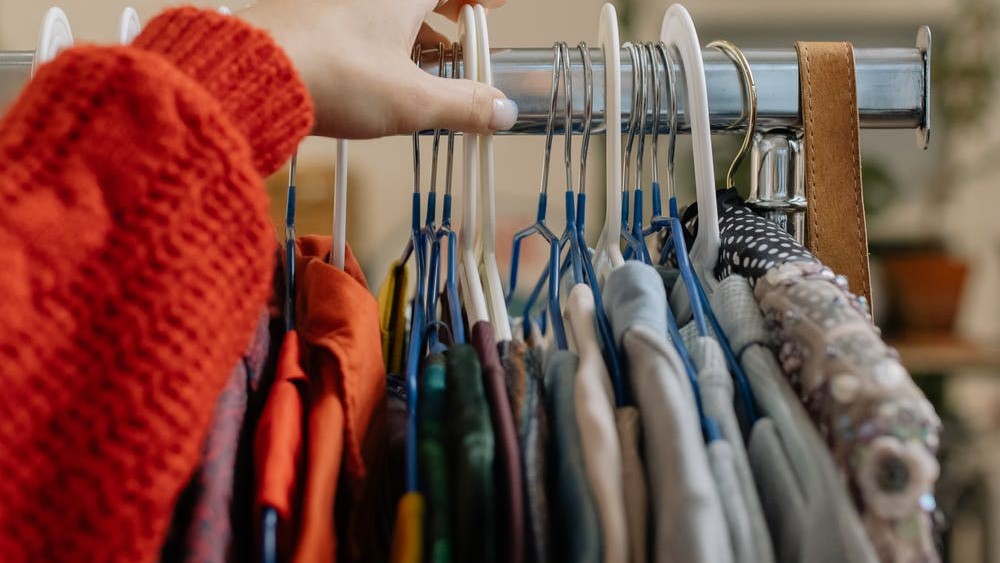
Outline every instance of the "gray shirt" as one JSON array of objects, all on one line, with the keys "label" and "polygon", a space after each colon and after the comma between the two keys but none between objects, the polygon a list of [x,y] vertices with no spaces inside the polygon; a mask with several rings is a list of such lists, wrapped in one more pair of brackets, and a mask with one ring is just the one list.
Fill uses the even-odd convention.
[{"label": "gray shirt", "polygon": [[630,385],[639,410],[644,431],[643,440],[652,499],[651,513],[654,537],[653,562],[728,563],[734,559],[721,500],[714,484],[694,402],[693,393],[675,349],[667,340],[666,317],[666,295],[659,276],[653,268],[638,262],[628,262],[608,275],[603,290],[604,302],[617,342],[624,351]]}]

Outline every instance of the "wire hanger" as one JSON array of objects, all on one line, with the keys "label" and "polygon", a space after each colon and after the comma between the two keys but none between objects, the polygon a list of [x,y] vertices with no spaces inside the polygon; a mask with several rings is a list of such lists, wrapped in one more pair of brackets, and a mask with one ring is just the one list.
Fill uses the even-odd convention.
[{"label": "wire hanger", "polygon": [[612,4],[606,3],[602,9],[599,27],[599,42],[603,51],[605,60],[605,105],[606,147],[606,200],[605,221],[596,248],[593,260],[601,284],[610,271],[624,264],[624,258],[620,245],[622,227],[621,222],[622,201],[620,195],[620,187],[622,180],[622,160],[620,126],[621,120],[621,69],[620,48],[617,12]]},{"label": "wire hanger", "polygon": [[[554,123],[556,117],[560,75],[564,65],[562,52],[558,43],[553,48],[553,66],[549,113],[546,125],[545,142],[542,166],[542,174],[535,222],[531,225],[515,234],[513,239],[509,291],[507,298],[508,303],[512,302],[517,285],[521,245],[525,239],[535,233],[548,242],[550,251],[548,266],[525,305],[523,316],[524,320],[525,340],[530,334],[531,310],[544,283],[548,280],[558,280],[559,276],[560,238],[546,225],[549,174]],[[558,349],[566,349],[567,344],[559,299],[559,283],[548,283],[548,309],[551,315],[554,333]]]},{"label": "wire hanger", "polygon": [[[646,134],[646,87],[648,83],[646,61],[642,56],[642,48],[632,43],[625,43],[632,63],[632,114],[629,118],[628,136],[625,145],[625,172],[622,183],[622,240],[625,244],[625,260],[639,260],[648,264],[652,263],[642,237],[642,168]],[[635,159],[635,176],[634,189],[636,198],[633,216],[633,225],[629,225],[630,172],[632,159],[632,150],[636,145],[636,138],[638,143]]]},{"label": "wire hanger", "polygon": [[[424,308],[427,276],[426,243],[425,233],[420,224],[420,166],[419,133],[413,133],[414,188],[412,200],[411,231],[410,241],[400,263],[404,263],[412,252],[417,266],[416,287],[416,294],[413,301],[411,326],[407,351],[405,378],[407,390],[407,418],[405,464],[405,491],[410,492],[418,490],[417,435],[417,417],[418,371],[424,348],[425,314]],[[420,46],[416,44],[412,53],[413,61],[419,65],[421,54]]]},{"label": "wire hanger", "polygon": [[600,289],[585,236],[587,158],[589,153],[589,144],[593,123],[593,74],[589,50],[586,43],[582,42],[578,46],[583,63],[584,71],[583,77],[584,87],[584,123],[581,144],[580,171],[576,210],[575,233],[586,280],[593,292],[598,333],[606,363],[608,367],[614,393],[616,407],[622,407],[628,404],[622,368],[612,329],[604,307]]},{"label": "wire hanger", "polygon": [[[706,47],[719,49],[732,60],[740,72],[742,89],[744,93],[744,111],[747,121],[747,130],[740,148],[730,165],[726,177],[726,188],[730,189],[735,187],[735,172],[741,162],[749,152],[756,127],[757,107],[756,87],[751,68],[742,51],[733,43],[721,40],[710,43]],[[707,316],[726,359],[736,387],[748,428],[751,428],[757,419],[756,405],[748,377],[736,356],[729,341],[712,309],[706,292],[698,276],[694,276],[694,283],[698,298],[691,300],[693,310],[698,303],[708,312]],[[672,238],[684,238],[680,231],[679,220],[674,219],[678,226]]]},{"label": "wire hanger", "polygon": [[[643,251],[642,244],[634,234],[629,222],[630,206],[630,177],[633,149],[635,145],[636,138],[640,137],[640,146],[642,144],[640,130],[645,128],[645,78],[643,68],[643,63],[635,44],[629,42],[623,46],[629,53],[632,64],[632,88],[633,92],[632,103],[632,109],[628,125],[624,161],[624,171],[620,187],[621,215],[621,239],[625,244],[626,249],[623,255],[626,260],[636,259],[646,262],[646,255]],[[641,172],[639,168],[641,161],[641,155],[637,160],[636,184],[638,184]]]},{"label": "wire hanger", "polygon": [[692,265],[699,276],[712,275],[717,261],[720,242],[712,150],[706,79],[697,32],[689,13],[681,4],[673,4],[667,10],[661,25],[660,38],[668,48],[679,53],[684,70],[688,116],[691,126],[695,168],[696,189],[699,215],[697,238],[691,248]]},{"label": "wire hanger", "polygon": [[[426,225],[431,228],[428,236],[432,242],[431,246],[427,300],[427,315],[434,327],[439,325],[432,320],[436,318],[441,262],[441,239],[448,241],[445,284],[448,300],[447,306],[453,344],[465,343],[464,330],[458,293],[456,265],[456,235],[451,226],[452,202],[452,188],[455,132],[449,129],[446,166],[445,192],[442,202],[442,217],[441,226],[434,232],[433,227],[434,212],[430,208],[435,205],[439,147],[441,130],[436,130],[434,134],[429,206]],[[457,43],[453,43],[451,49],[452,78],[457,78],[459,47]],[[439,76],[445,76],[445,47],[443,43],[438,44]],[[430,334],[432,348],[440,338],[435,328]]]},{"label": "wire hanger", "polygon": [[[660,111],[660,77],[657,64],[651,64],[653,83],[653,104],[654,118],[652,136],[652,216],[649,228],[643,231],[642,238],[644,246],[646,237],[664,230],[668,230],[670,244],[664,244],[663,249],[673,249],[676,256],[681,279],[689,295],[697,296],[697,277],[690,263],[682,226],[676,214],[677,206],[674,191],[674,156],[676,143],[677,105],[676,78],[674,74],[672,58],[663,44],[659,42],[656,46],[648,45],[650,55],[657,54],[665,69],[667,93],[670,101],[669,112],[669,127],[667,171],[666,180],[671,216],[663,217],[658,170],[658,146]],[[708,326],[705,311],[699,299],[691,299],[692,314],[699,336],[708,336]],[[662,252],[661,257],[667,254]]]},{"label": "wire hanger", "polygon": [[[493,134],[487,133],[480,136],[479,143],[479,166],[480,188],[479,194],[482,205],[482,225],[480,229],[480,240],[477,249],[478,265],[481,275],[490,319],[498,342],[512,340],[511,327],[506,305],[503,288],[496,257],[496,231]],[[480,4],[474,6],[477,28],[478,67],[479,71],[478,80],[491,86],[493,82],[486,11]]]},{"label": "wire hanger", "polygon": [[[490,320],[485,293],[478,269],[474,245],[478,226],[477,208],[479,151],[479,135],[463,134],[463,201],[462,224],[459,231],[460,258],[459,269],[461,295],[470,326],[478,322]],[[464,78],[471,80],[478,80],[478,36],[474,10],[471,5],[464,5],[460,11],[459,24],[459,31],[463,57]]]}]

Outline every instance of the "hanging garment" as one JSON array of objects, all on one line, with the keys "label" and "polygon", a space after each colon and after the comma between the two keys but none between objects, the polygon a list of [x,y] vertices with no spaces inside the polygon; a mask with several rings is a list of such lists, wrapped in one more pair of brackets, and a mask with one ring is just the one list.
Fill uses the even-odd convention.
[{"label": "hanging garment", "polygon": [[443,353],[434,353],[427,358],[418,382],[418,423],[421,490],[425,500],[424,546],[425,552],[424,560],[430,563],[447,563],[451,561],[451,499],[446,446],[446,359]]},{"label": "hanging garment", "polygon": [[305,344],[304,365],[310,380],[306,446],[307,468],[303,496],[301,528],[294,561],[368,561],[362,550],[366,534],[372,531],[371,521],[359,521],[374,501],[376,487],[370,481],[370,465],[382,458],[378,449],[384,445],[385,395],[386,376],[381,361],[371,361],[382,357],[377,302],[367,287],[363,274],[348,248],[344,271],[325,262],[332,243],[329,237],[307,236],[296,241],[297,259],[297,315],[299,332]]},{"label": "hanging garment", "polygon": [[775,548],[778,563],[871,563],[878,559],[827,448],[783,375],[772,350],[776,342],[766,325],[749,284],[744,277],[733,275],[721,281],[710,299],[719,321],[748,377],[762,417],[753,428],[747,446],[751,465]]},{"label": "hanging garment", "polygon": [[787,264],[763,276],[754,290],[759,304],[782,343],[779,356],[783,371],[821,431],[839,468],[847,475],[868,532],[882,562],[937,561],[932,519],[934,485],[940,470],[935,456],[941,421],[900,362],[897,353],[884,344],[864,311],[829,270],[818,264]]},{"label": "hanging garment", "polygon": [[522,483],[525,504],[525,561],[532,563],[547,562],[550,542],[549,515],[549,502],[546,491],[547,475],[548,422],[546,414],[543,387],[543,376],[535,351],[529,349],[525,343],[516,341],[506,341],[499,344],[501,360],[505,369],[508,394],[518,435],[519,450],[521,455]]},{"label": "hanging garment", "polygon": [[262,178],[280,166],[311,127],[313,113],[307,90],[287,57],[268,34],[239,20],[192,8],[170,9],[149,22],[130,47],[72,47],[41,67],[4,115],[0,154],[4,207],[0,230],[0,323],[0,357],[4,378],[0,402],[0,551],[5,561],[153,561],[159,556],[175,502],[200,461],[203,440],[219,395],[251,338],[270,289],[274,240]]},{"label": "hanging garment", "polygon": [[596,563],[602,561],[602,555],[600,519],[587,476],[580,433],[575,413],[575,381],[578,371],[578,359],[574,353],[558,349],[551,356],[545,378],[547,410],[552,426],[550,489],[554,508],[553,517],[553,544],[551,552],[560,561],[576,563]]},{"label": "hanging garment", "polygon": [[[778,226],[751,212],[733,189],[718,193],[721,245],[716,274],[721,278],[734,273],[747,277],[755,289],[754,294],[780,344],[781,367],[818,428],[822,430],[839,469],[844,474],[867,529],[883,561],[937,560],[932,538],[933,485],[939,472],[935,456],[941,421],[900,362],[896,353],[884,344],[866,309],[866,305],[848,292],[845,280],[835,275]],[[874,477],[878,472],[895,476],[891,481]]]},{"label": "hanging garment", "polygon": [[578,354],[578,366],[574,389],[574,411],[581,441],[584,464],[600,520],[603,555],[601,560],[607,563],[626,563],[628,559],[628,541],[622,465],[622,454],[616,427],[611,382],[596,333],[596,311],[592,289],[585,284],[578,284],[570,290],[564,313],[568,340],[574,344],[570,347]]},{"label": "hanging garment", "polygon": [[452,523],[452,552],[454,561],[476,561],[486,563],[496,562],[496,504],[494,479],[495,439],[478,358],[473,346],[466,344],[458,344],[450,348],[447,355],[446,387],[448,422],[448,452],[453,502]]},{"label": "hanging garment", "polygon": [[379,319],[382,341],[383,360],[387,373],[402,373],[404,366],[404,358],[403,353],[405,346],[407,300],[405,294],[408,288],[409,276],[409,268],[408,263],[401,263],[394,261],[389,270],[379,290],[378,297]]},{"label": "hanging garment", "polygon": [[630,563],[646,563],[648,559],[648,539],[649,513],[648,486],[640,452],[641,427],[640,414],[637,408],[632,405],[616,409],[615,416],[622,457],[622,476],[625,504],[629,559]]},{"label": "hanging garment", "polygon": [[471,341],[481,362],[484,388],[486,392],[497,447],[494,474],[496,478],[498,528],[497,544],[500,551],[497,555],[500,561],[507,561],[511,563],[522,563],[524,556],[524,503],[519,442],[505,383],[505,372],[496,343],[492,324],[481,320],[472,327]]},{"label": "hanging garment", "polygon": [[651,512],[654,550],[652,560],[659,562],[733,562],[733,554],[720,498],[713,482],[690,384],[686,377],[683,365],[673,346],[667,340],[666,295],[659,274],[651,267],[636,261],[630,261],[610,273],[603,289],[604,304],[618,343],[625,352],[630,382],[641,415],[644,432],[644,449],[653,501]]},{"label": "hanging garment", "polygon": [[[733,375],[729,371],[723,351],[718,341],[711,337],[700,337],[693,323],[689,323],[680,330],[695,368],[705,414],[717,422],[727,445],[715,450],[728,450],[714,454],[713,471],[719,478],[728,479],[732,474],[738,481],[738,487],[726,487],[742,497],[737,503],[746,513],[740,515],[736,500],[722,495],[724,503],[730,503],[726,511],[730,526],[731,537],[737,561],[758,561],[762,563],[774,561],[772,542],[769,534],[747,455],[745,441],[735,408]],[[661,277],[676,282],[676,276],[664,276],[661,271]],[[709,448],[710,462],[713,458],[711,444]]]},{"label": "hanging garment", "polygon": [[[278,515],[276,553],[280,562],[291,561],[298,532],[298,517],[303,482],[305,409],[309,381],[300,364],[300,346],[297,332],[291,331],[286,334],[280,350],[275,380],[272,386],[254,436],[255,501],[253,522],[260,523],[264,508],[273,508]],[[253,545],[261,545],[259,539]]]},{"label": "hanging garment", "polygon": [[255,333],[244,355],[232,369],[229,380],[218,399],[209,428],[202,447],[202,461],[188,485],[181,493],[175,505],[171,527],[161,552],[160,561],[169,562],[179,561],[222,562],[234,560],[232,505],[234,501],[237,453],[249,402],[249,396],[260,383],[269,348],[270,313],[265,309],[261,313]]},{"label": "hanging garment", "polygon": [[743,485],[737,475],[734,449],[731,443],[724,439],[716,439],[705,446],[714,482],[719,493],[726,521],[726,525],[733,550],[733,562],[756,562],[756,550],[750,516],[745,500],[746,496],[742,489]]}]

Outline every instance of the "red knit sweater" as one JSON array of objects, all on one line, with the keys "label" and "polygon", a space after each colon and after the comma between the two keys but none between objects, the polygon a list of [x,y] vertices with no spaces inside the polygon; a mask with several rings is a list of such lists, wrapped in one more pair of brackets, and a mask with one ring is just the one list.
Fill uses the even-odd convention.
[{"label": "red knit sweater", "polygon": [[288,59],[270,37],[235,18],[184,7],[153,19],[131,47],[76,47],[42,68],[0,123],[0,561],[156,561],[176,497],[195,466],[216,398],[248,341],[269,288],[275,245],[262,178],[283,162],[311,127],[312,102]]}]

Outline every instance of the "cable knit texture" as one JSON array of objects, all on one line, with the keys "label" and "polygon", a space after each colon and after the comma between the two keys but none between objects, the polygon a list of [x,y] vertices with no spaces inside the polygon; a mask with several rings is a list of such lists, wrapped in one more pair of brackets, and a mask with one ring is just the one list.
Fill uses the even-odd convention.
[{"label": "cable knit texture", "polygon": [[154,18],[132,47],[73,47],[42,68],[0,122],[0,375],[0,552],[4,561],[156,561],[175,498],[193,471],[215,402],[252,333],[269,288],[275,243],[261,175],[276,168],[311,127],[312,107],[305,88],[287,58],[268,35],[234,18],[184,7]]}]

